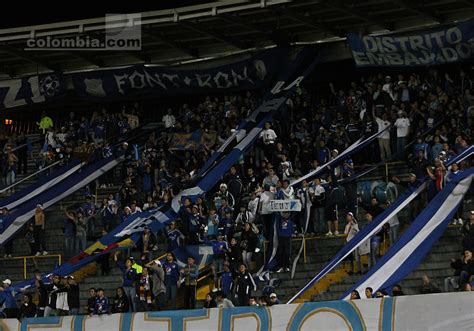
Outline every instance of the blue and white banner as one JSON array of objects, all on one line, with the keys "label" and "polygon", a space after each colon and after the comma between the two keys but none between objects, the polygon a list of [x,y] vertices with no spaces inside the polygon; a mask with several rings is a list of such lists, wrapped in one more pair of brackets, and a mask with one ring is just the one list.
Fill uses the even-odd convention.
[{"label": "blue and white banner", "polygon": [[15,79],[0,81],[0,109],[6,108],[10,108],[45,102],[64,95],[66,89],[66,85],[62,74],[51,73],[53,74],[44,74]]},{"label": "blue and white banner", "polygon": [[29,200],[11,214],[6,217],[2,220],[3,231],[0,235],[0,245],[3,245],[7,242],[12,239],[15,234],[34,216],[36,205],[41,204],[46,208],[63,199],[96,179],[124,160],[124,155],[114,156],[96,162],[84,167],[81,172],[77,172],[64,179],[56,185],[46,190],[39,195]]},{"label": "blue and white banner", "polygon": [[466,60],[474,57],[474,19],[470,19],[454,26],[439,28],[421,32],[415,32],[408,34],[385,35],[375,36],[369,35],[363,36],[353,33],[347,34],[347,40],[353,56],[356,65],[360,67],[369,66],[424,66],[449,63]]},{"label": "blue and white banner", "polygon": [[340,154],[335,158],[307,174],[291,182],[290,185],[294,187],[300,185],[304,181],[310,181],[319,176],[323,173],[329,168],[337,166],[352,155],[357,152],[361,150],[377,138],[381,134],[386,130],[387,130],[391,127],[387,127],[387,128],[380,132],[375,133],[367,138],[362,137],[360,138]]},{"label": "blue and white banner", "polygon": [[108,100],[114,98],[129,98],[133,95],[167,95],[189,93],[193,94],[229,90],[255,89],[263,87],[266,82],[273,81],[273,77],[280,68],[282,55],[287,51],[279,48],[269,50],[243,61],[209,69],[193,70],[171,69],[158,66],[138,65],[120,69],[99,70],[74,74],[71,75],[76,93],[81,97],[88,100]]},{"label": "blue and white banner", "polygon": [[[229,168],[238,161],[241,156],[259,136],[266,122],[271,119],[274,112],[278,111],[281,107],[292,94],[298,85],[314,68],[319,61],[313,52],[313,48],[305,47],[296,57],[275,85],[271,92],[267,93],[261,105],[254,111],[252,119],[247,122],[248,130],[235,146],[217,163],[210,166],[205,176],[193,187],[179,192],[172,201],[171,209],[165,210],[159,210],[147,211],[133,215],[94,244],[78,255],[74,257],[52,272],[61,275],[71,274],[97,259],[101,255],[120,249],[131,247],[139,241],[145,225],[149,226],[152,231],[156,232],[177,217],[180,209],[182,199],[187,197],[193,200],[212,189]],[[21,288],[33,285],[32,280],[16,285]],[[253,123],[253,127],[249,124]]]},{"label": "blue and white banner", "polygon": [[[324,266],[322,270],[288,301],[288,303],[292,303],[305,292],[313,286],[338,265],[357,248],[369,239],[376,233],[382,229],[383,225],[396,215],[420,194],[427,186],[425,179],[421,179],[411,185],[386,209],[370,223],[366,225],[348,242],[344,245],[338,253],[334,255],[328,263]],[[459,155],[459,158],[465,158],[471,155],[473,151],[469,149]],[[444,165],[449,166],[453,163],[454,159],[451,159]]]},{"label": "blue and white banner", "polygon": [[0,201],[0,208],[8,208],[10,211],[33,199],[47,190],[65,179],[80,169],[84,164],[77,160],[75,160],[68,164],[56,170],[56,169],[46,176],[42,175],[34,184],[30,185],[24,189],[11,195],[11,196],[5,198]]},{"label": "blue and white banner", "polygon": [[385,290],[390,291],[393,285],[397,284],[420,264],[424,258],[429,252],[434,244],[444,232],[447,226],[454,216],[466,193],[469,189],[474,175],[474,168],[470,168],[462,171],[452,178],[447,184],[423,210],[415,220],[407,231],[405,231],[401,237],[384,255],[367,274],[362,277],[351,289],[347,291],[341,299],[349,299],[351,291],[357,290],[362,294],[366,287],[372,287],[374,291],[381,290]]}]

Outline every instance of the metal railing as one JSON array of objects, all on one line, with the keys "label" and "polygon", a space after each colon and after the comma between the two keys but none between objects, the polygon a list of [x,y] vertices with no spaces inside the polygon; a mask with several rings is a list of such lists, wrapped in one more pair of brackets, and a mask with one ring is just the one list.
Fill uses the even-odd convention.
[{"label": "metal railing", "polygon": [[60,163],[63,160],[59,160],[39,170],[34,173],[27,176],[4,188],[0,189],[0,194],[5,192],[15,187],[21,183],[37,175],[46,170],[51,168],[56,165]]},{"label": "metal railing", "polygon": [[29,256],[24,256],[5,258],[0,258],[0,261],[2,261],[23,260],[23,275],[24,279],[27,279],[27,261],[28,259],[32,259],[34,261],[37,259],[58,258],[58,265],[61,265],[62,261],[62,256],[59,254],[47,254],[49,255]]}]

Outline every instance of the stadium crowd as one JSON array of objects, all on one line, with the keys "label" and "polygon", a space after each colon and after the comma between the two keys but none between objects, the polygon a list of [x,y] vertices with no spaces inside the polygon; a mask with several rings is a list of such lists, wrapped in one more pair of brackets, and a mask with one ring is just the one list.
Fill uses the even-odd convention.
[{"label": "stadium crowd", "polygon": [[[263,263],[264,241],[270,237],[272,214],[262,214],[262,204],[273,199],[310,199],[312,203],[310,221],[306,232],[303,213],[282,213],[277,215],[279,242],[276,273],[289,272],[291,264],[291,238],[303,235],[330,237],[345,234],[349,242],[365,223],[377,217],[391,201],[382,203],[375,197],[365,202],[358,196],[356,181],[347,181],[343,186],[337,182],[354,176],[357,168],[383,161],[404,160],[412,170],[407,179],[392,177],[394,183],[407,187],[427,176],[430,180],[428,189],[410,205],[409,224],[452,175],[470,166],[466,162],[446,168],[443,162],[465,150],[472,141],[474,126],[474,107],[473,82],[469,72],[430,68],[425,72],[390,76],[377,73],[346,84],[319,86],[315,89],[299,87],[297,92],[265,127],[256,143],[225,175],[214,190],[193,201],[184,199],[177,219],[157,234],[145,229],[137,248],[140,258],[112,256],[123,275],[122,285],[111,298],[101,289],[91,289],[85,313],[92,314],[177,308],[178,287],[184,291],[184,308],[195,308],[198,269],[193,256],[179,266],[172,252],[182,245],[212,245],[214,252],[212,268],[217,291],[208,295],[204,306],[269,305],[279,302],[272,288],[261,298],[254,297],[258,288],[252,275]],[[139,152],[125,143],[120,147],[126,154],[125,162],[112,174],[104,174],[97,185],[103,188],[120,183],[120,188],[96,205],[89,189],[83,204],[66,208],[64,225],[65,255],[71,256],[83,250],[87,242],[105,234],[133,214],[159,207],[169,208],[178,192],[193,185],[194,176],[214,151],[258,105],[259,95],[254,92],[221,96],[208,96],[194,103],[186,103],[166,110],[162,119],[164,130],[159,134],[152,134]],[[43,116],[38,125],[45,135],[44,153],[52,153],[50,162],[62,154],[73,157],[84,144],[93,144],[92,151],[104,158],[111,151],[109,138],[139,127],[139,105],[135,104],[131,113],[94,113],[91,120],[71,114],[68,125],[58,129]],[[40,298],[36,314],[40,316],[67,311],[73,315],[80,310],[78,286],[72,276],[64,279],[54,276],[50,284],[44,284],[37,278],[37,290]],[[455,225],[462,225],[466,251],[461,261],[452,261],[457,273],[446,282],[446,290],[467,289],[473,277],[472,250],[474,219],[472,212],[470,222],[463,222],[461,207],[455,219]],[[312,181],[304,181],[300,187],[291,187],[291,181],[316,169],[336,157],[359,138],[382,131],[377,142]],[[353,273],[365,272],[360,256],[368,254],[369,268],[377,262],[381,245],[386,233],[391,245],[398,239],[400,223],[396,215],[383,230],[373,236],[363,249],[358,249],[352,256]],[[20,149],[12,152],[13,137],[5,145],[3,172],[6,184],[12,183],[11,172],[17,172]],[[34,314],[30,294],[25,294],[21,308],[12,313],[4,300],[6,316],[22,317]],[[33,253],[45,252],[44,240],[29,233],[38,226],[35,221],[27,234]],[[110,268],[109,256],[101,260],[102,274],[108,274]],[[167,252],[165,262],[153,260],[163,251]],[[385,295],[368,289],[370,297]],[[393,295],[403,294],[400,287],[393,290]],[[207,139],[190,141],[196,134]],[[8,287],[12,282],[7,279],[3,284]],[[22,146],[20,138],[15,144]]]}]

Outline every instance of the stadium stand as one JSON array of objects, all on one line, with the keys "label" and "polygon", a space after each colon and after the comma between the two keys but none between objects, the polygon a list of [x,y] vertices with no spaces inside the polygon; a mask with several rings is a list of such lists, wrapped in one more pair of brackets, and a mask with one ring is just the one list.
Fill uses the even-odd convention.
[{"label": "stadium stand", "polygon": [[[367,38],[349,34],[346,40],[306,46],[275,35],[277,47],[200,62],[164,67],[134,63],[133,67],[88,70],[87,65],[74,73],[37,72],[39,91],[23,98],[33,109],[16,117],[13,111],[17,105],[6,97],[2,107],[8,109],[0,129],[2,187],[0,191],[0,280],[0,313],[11,328],[14,317],[32,324],[41,323],[39,317],[90,316],[146,312],[144,320],[185,316],[170,310],[195,310],[197,319],[202,317],[196,308],[271,306],[304,302],[309,311],[334,304],[326,301],[380,298],[380,328],[389,329],[382,321],[397,296],[471,291],[474,284],[474,216],[473,189],[474,75],[471,55],[461,59],[464,43],[474,30],[474,20],[465,14],[445,21],[446,41],[459,58],[455,61],[434,46],[430,65],[412,66],[403,46],[384,51],[373,28]],[[243,49],[242,42],[189,22],[182,22],[180,26]],[[274,13],[307,25],[312,21],[293,7],[281,7],[277,0],[268,2]],[[348,42],[353,59],[342,60],[336,56],[341,43]],[[249,27],[249,23],[236,14],[221,16],[229,24]],[[327,8],[361,18],[357,10],[340,3]],[[195,58],[196,49],[169,41],[165,42]],[[418,27],[393,31],[432,36]],[[339,309],[357,309],[357,304],[333,301]],[[238,1],[226,11],[251,10]],[[380,27],[389,27],[371,15],[362,15]],[[264,318],[256,313],[257,324],[272,328]],[[382,48],[377,59],[368,49],[373,38],[372,48]],[[288,325],[301,318],[296,310]],[[405,11],[419,11],[404,3]],[[230,54],[226,45],[220,51]]]}]

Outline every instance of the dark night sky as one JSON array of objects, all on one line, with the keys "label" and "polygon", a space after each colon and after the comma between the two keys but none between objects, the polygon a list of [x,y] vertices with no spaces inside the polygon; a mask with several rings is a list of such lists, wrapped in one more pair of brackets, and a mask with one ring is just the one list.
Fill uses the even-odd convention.
[{"label": "dark night sky", "polygon": [[94,1],[72,0],[68,0],[61,3],[42,1],[29,2],[22,1],[22,8],[17,8],[8,6],[0,12],[0,29],[43,24],[89,18],[103,17],[107,13],[131,13],[156,10],[167,9],[210,2],[210,0],[175,0],[133,1],[112,3],[98,0]]}]

